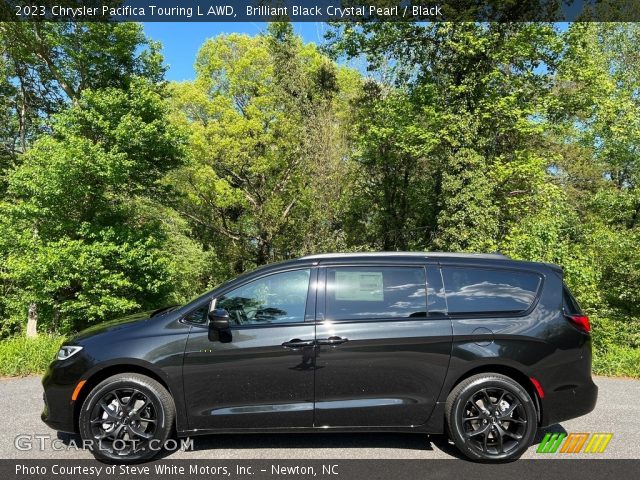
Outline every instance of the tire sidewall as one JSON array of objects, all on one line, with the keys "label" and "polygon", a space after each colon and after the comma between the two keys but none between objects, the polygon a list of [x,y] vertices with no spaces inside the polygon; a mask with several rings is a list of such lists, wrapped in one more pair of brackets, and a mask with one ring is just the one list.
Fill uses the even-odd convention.
[{"label": "tire sidewall", "polygon": [[136,388],[148,396],[157,414],[158,422],[153,441],[161,447],[170,434],[171,426],[167,424],[167,413],[165,407],[160,399],[160,394],[154,386],[146,382],[141,378],[120,377],[105,380],[95,387],[86,398],[82,406],[79,417],[79,431],[83,441],[90,441],[89,448],[96,457],[103,460],[114,461],[121,463],[128,463],[137,462],[148,459],[156,455],[159,450],[146,447],[131,455],[119,455],[117,451],[111,451],[104,446],[96,445],[93,436],[90,424],[91,414],[97,403],[103,396],[114,389],[125,388]]},{"label": "tire sidewall", "polygon": [[[456,398],[453,404],[448,424],[451,436],[458,449],[467,457],[477,461],[486,462],[503,462],[517,460],[533,442],[537,429],[537,417],[535,407],[528,393],[516,382],[492,376],[486,376],[478,379],[465,386]],[[462,423],[463,412],[467,402],[473,394],[482,389],[495,387],[505,389],[517,397],[524,407],[527,419],[527,427],[522,439],[516,449],[510,452],[499,455],[487,455],[471,446],[465,436]]]}]

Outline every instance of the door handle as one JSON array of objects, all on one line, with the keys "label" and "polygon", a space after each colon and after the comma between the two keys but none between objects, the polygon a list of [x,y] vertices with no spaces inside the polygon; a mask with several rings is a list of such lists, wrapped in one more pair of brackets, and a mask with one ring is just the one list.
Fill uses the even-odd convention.
[{"label": "door handle", "polygon": [[323,339],[317,340],[317,344],[320,345],[337,345],[342,344],[348,341],[348,339],[346,338],[341,337],[337,336],[333,336],[326,339]]},{"label": "door handle", "polygon": [[298,348],[310,346],[314,346],[315,342],[314,340],[301,340],[296,338],[291,340],[287,342],[282,343],[283,348],[284,347],[291,348]]}]

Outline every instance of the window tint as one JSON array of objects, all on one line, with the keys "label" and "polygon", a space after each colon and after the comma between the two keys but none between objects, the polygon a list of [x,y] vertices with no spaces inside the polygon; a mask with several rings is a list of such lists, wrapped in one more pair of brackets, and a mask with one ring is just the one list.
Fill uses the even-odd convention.
[{"label": "window tint", "polygon": [[305,269],[274,274],[251,282],[229,292],[217,299],[216,308],[223,308],[229,311],[232,323],[238,325],[245,325],[304,322],[305,311],[310,275],[310,269]]},{"label": "window tint", "polygon": [[439,267],[429,266],[427,268],[427,308],[428,316],[433,317],[442,317],[447,314],[445,289],[444,289],[441,272]]},{"label": "window tint", "polygon": [[363,320],[381,318],[393,318],[424,317],[426,313],[425,273],[423,268],[379,267],[341,267],[327,269],[327,283],[326,302],[327,318],[337,320]]},{"label": "window tint", "polygon": [[576,300],[571,293],[566,285],[563,285],[563,304],[565,311],[569,315],[582,315],[582,311],[579,305]]},{"label": "window tint", "polygon": [[488,313],[519,313],[527,310],[532,304],[535,299],[541,279],[537,274],[509,270],[447,267],[442,269],[449,314]]},{"label": "window tint", "polygon": [[203,324],[206,323],[207,318],[206,316],[208,312],[209,305],[208,304],[205,306],[203,306],[191,312],[184,317],[184,320],[191,323]]}]

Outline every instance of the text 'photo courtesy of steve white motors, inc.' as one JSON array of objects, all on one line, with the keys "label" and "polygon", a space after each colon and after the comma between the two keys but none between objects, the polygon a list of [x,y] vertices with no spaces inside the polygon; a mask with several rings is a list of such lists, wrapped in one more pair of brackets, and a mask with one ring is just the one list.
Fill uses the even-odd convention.
[{"label": "text 'photo courtesy of steve white motors, inc.'", "polygon": [[66,478],[76,476],[86,476],[97,478],[116,476],[169,477],[178,476],[201,477],[239,477],[261,475],[272,477],[276,476],[289,476],[306,477],[327,476],[336,477],[340,476],[340,465],[331,463],[295,464],[289,462],[285,464],[275,463],[267,464],[263,462],[255,463],[244,462],[241,464],[229,462],[225,464],[201,465],[194,463],[157,463],[153,465],[108,465],[100,464],[88,465],[58,464],[54,462],[49,464],[32,465],[16,464],[15,474],[19,476],[44,477],[59,477]]},{"label": "text 'photo courtesy of steve white motors, inc.'", "polygon": [[627,0],[0,0],[0,480],[216,479],[437,480],[449,478],[627,480],[640,466],[640,2]]}]

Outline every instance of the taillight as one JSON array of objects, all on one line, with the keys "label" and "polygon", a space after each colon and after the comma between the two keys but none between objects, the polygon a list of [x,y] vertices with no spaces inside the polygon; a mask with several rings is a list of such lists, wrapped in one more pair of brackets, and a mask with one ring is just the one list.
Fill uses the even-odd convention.
[{"label": "taillight", "polygon": [[591,331],[590,321],[588,316],[584,315],[565,315],[568,320],[577,328],[582,331],[588,333]]}]

